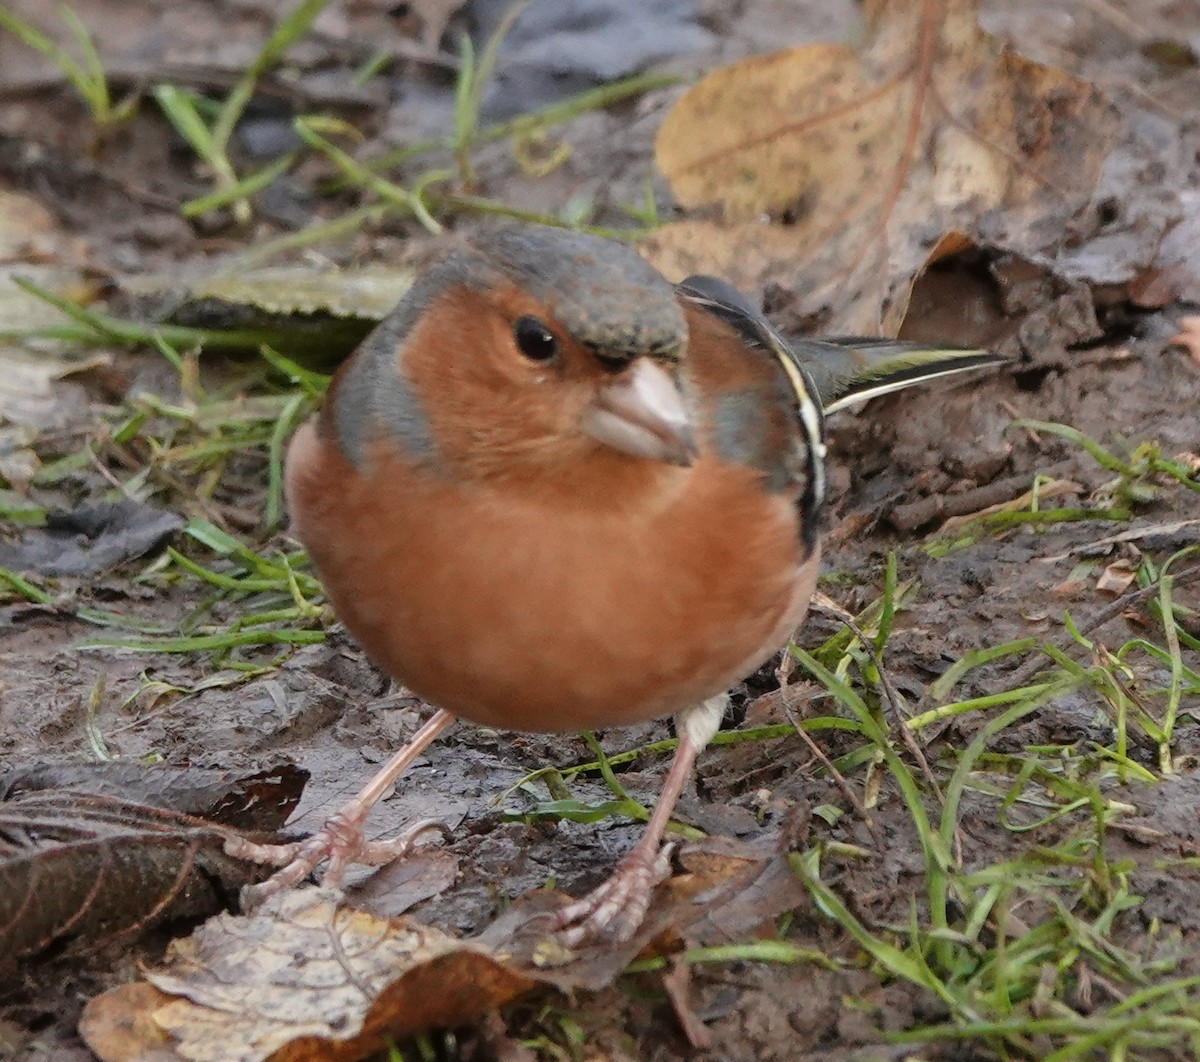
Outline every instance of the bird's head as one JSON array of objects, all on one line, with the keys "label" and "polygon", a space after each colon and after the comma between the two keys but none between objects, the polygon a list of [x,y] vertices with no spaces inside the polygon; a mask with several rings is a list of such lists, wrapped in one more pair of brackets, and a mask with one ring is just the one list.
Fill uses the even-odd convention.
[{"label": "bird's head", "polygon": [[621,460],[687,466],[696,457],[696,431],[685,363],[688,329],[672,285],[630,248],[617,242],[539,225],[497,229],[450,255],[425,274],[391,318],[365,344],[360,356],[376,362],[375,373],[360,371],[357,386],[383,426],[428,452],[427,456],[480,476],[549,474],[551,468],[578,468],[580,459]]}]

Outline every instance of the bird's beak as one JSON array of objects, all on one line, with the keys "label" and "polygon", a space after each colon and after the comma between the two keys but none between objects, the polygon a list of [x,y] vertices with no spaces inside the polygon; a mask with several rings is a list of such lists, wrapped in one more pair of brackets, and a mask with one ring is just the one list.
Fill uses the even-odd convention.
[{"label": "bird's beak", "polygon": [[594,439],[630,456],[662,461],[681,466],[690,465],[697,455],[694,433],[680,388],[667,371],[647,358],[641,357],[606,383],[585,410],[581,422],[581,429]]}]

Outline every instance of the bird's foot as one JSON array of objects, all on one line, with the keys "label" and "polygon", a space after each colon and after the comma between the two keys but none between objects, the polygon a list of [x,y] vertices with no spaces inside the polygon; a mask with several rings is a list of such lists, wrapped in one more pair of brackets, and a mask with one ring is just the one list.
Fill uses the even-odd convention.
[{"label": "bird's foot", "polygon": [[654,888],[670,876],[670,863],[675,844],[667,844],[655,849],[638,844],[620,861],[611,876],[593,891],[558,911],[555,917],[555,928],[564,944],[573,947],[606,936],[617,942],[627,941],[637,932],[645,917]]},{"label": "bird's foot", "polygon": [[335,888],[339,886],[347,868],[352,865],[381,866],[391,863],[408,853],[423,834],[436,829],[448,841],[451,836],[450,828],[443,822],[432,819],[421,819],[411,824],[396,837],[386,841],[366,841],[362,831],[367,809],[360,809],[352,804],[330,817],[321,829],[303,841],[286,844],[259,844],[242,839],[227,842],[226,851],[230,856],[281,868],[268,879],[243,891],[242,902],[247,909],[256,906],[274,894],[298,884],[310,875],[322,861],[329,861],[321,884]]}]

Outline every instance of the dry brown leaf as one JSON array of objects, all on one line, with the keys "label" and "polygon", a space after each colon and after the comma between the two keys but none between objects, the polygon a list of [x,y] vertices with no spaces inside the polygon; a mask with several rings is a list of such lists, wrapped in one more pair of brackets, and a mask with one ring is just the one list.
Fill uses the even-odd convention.
[{"label": "dry brown leaf", "polygon": [[1166,274],[1161,286],[1168,288],[1173,298],[1194,303],[1200,300],[1200,189],[1185,187],[1178,192],[1179,217],[1162,238],[1155,261],[1156,270]]},{"label": "dry brown leaf", "polygon": [[169,969],[146,974],[157,994],[137,985],[123,987],[94,998],[84,1011],[80,1034],[104,1062],[185,1058],[197,1062],[293,1062],[361,1059],[385,1047],[389,1037],[399,1039],[431,1027],[454,1026],[515,997],[535,983],[481,944],[459,941],[435,929],[404,919],[384,919],[340,905],[338,893],[313,887],[276,895],[251,917],[218,916],[172,948]]},{"label": "dry brown leaf", "polygon": [[307,770],[286,762],[252,773],[191,767],[179,768],[162,764],[150,766],[136,762],[108,761],[95,763],[53,762],[15,769],[0,775],[0,801],[11,800],[23,794],[42,793],[51,798],[67,789],[77,799],[82,795],[113,798],[127,806],[139,804],[178,814],[205,819],[212,824],[260,832],[282,829],[298,804],[310,774]]},{"label": "dry brown leaf", "polygon": [[975,0],[867,0],[865,41],[860,51],[841,44],[810,45],[759,56],[713,72],[675,105],[656,138],[656,160],[683,205],[721,213],[722,223],[690,220],[658,228],[645,245],[652,260],[671,277],[695,271],[715,272],[760,290],[770,280],[796,292],[798,313],[821,315],[834,331],[894,334],[904,316],[912,283],[931,259],[945,253],[944,239],[990,245],[1025,254],[1040,253],[1064,239],[1066,222],[1088,200],[1114,124],[1110,108],[1092,84],[1019,57],[978,28]]},{"label": "dry brown leaf", "polygon": [[423,846],[408,854],[402,859],[378,869],[362,881],[347,890],[347,903],[382,918],[398,916],[417,904],[450,888],[457,879],[459,872],[459,858],[448,849]]},{"label": "dry brown leaf", "polygon": [[[101,287],[101,277],[94,271],[89,245],[64,225],[36,198],[0,189],[0,332],[19,332],[62,325],[64,318],[60,310],[17,285],[16,277],[31,282],[59,297],[85,305],[96,300]],[[18,373],[27,374],[33,372],[34,358],[30,354],[29,365],[0,365],[0,381],[6,390],[19,394],[18,380],[11,378]],[[46,357],[47,349],[59,349],[60,343],[50,348],[44,340],[40,356]],[[13,350],[6,349],[0,354],[5,360],[16,357]],[[42,380],[36,376],[29,379],[29,386],[39,388]],[[77,371],[88,366],[76,359],[75,367],[66,371]],[[51,371],[41,374],[46,378],[55,378],[64,373]]]},{"label": "dry brown leaf", "polygon": [[[172,919],[205,917],[223,909],[240,888],[263,879],[264,868],[226,855],[228,839],[245,835],[213,822],[80,789],[33,790],[0,795],[0,968],[49,948],[90,943],[122,934],[134,934]],[[259,832],[249,836],[256,841],[280,840],[279,835]]]},{"label": "dry brown leaf", "polygon": [[714,836],[686,844],[676,856],[680,871],[656,890],[645,921],[633,938],[620,944],[602,938],[570,951],[550,935],[549,916],[565,899],[540,889],[518,900],[476,939],[513,957],[515,962],[532,977],[565,992],[575,990],[596,991],[613,983],[637,955],[671,953],[684,941],[690,946],[742,939],[754,928],[803,903],[808,894],[788,863],[787,855],[799,841],[793,824],[787,823],[779,833],[752,843]]},{"label": "dry brown leaf", "polygon": [[144,982],[123,985],[91,1001],[85,1010],[80,1033],[93,1052],[106,1062],[178,1062],[182,1057],[174,1051],[168,1034],[155,1020],[156,1012],[171,1002],[172,997]]},{"label": "dry brown leaf", "polygon": [[1107,566],[1096,580],[1096,591],[1116,597],[1125,592],[1136,577],[1136,569],[1132,561],[1126,558],[1122,558]]},{"label": "dry brown leaf", "polygon": [[383,918],[345,906],[341,894],[312,887],[276,895],[252,916],[219,916],[173,947],[165,969],[146,973],[148,984],[127,985],[94,998],[85,1009],[79,1032],[103,1062],[227,1062],[316,1060],[345,1062],[370,1056],[387,1042],[433,1028],[460,1025],[538,984],[565,991],[600,989],[612,983],[638,954],[678,951],[681,939],[693,944],[742,938],[804,901],[805,888],[792,872],[786,856],[798,839],[790,827],[755,844],[717,837],[687,844],[677,856],[683,871],[657,889],[645,923],[630,941],[598,940],[572,951],[554,938],[551,914],[564,902],[561,896],[537,889],[510,907],[478,937],[464,942],[405,918]]}]

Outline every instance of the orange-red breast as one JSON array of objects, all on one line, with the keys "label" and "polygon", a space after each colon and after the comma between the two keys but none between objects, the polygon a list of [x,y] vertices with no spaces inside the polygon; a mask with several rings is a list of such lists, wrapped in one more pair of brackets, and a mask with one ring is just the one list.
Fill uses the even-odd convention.
[{"label": "orange-red breast", "polygon": [[365,790],[306,843],[273,854],[291,860],[264,891],[299,881],[327,857],[326,882],[336,883],[349,861],[379,862],[397,855],[427,822],[390,844],[365,845],[360,831],[368,809],[453,716],[499,728],[548,731],[606,728],[675,713],[680,744],[646,833],[602,887],[560,912],[559,923],[569,942],[605,930],[631,934],[644,915],[652,887],[665,872],[663,830],[697,755],[719,726],[728,687],[776,653],[800,623],[817,580],[825,452],[821,406],[992,361],[988,354],[867,341],[787,346],[733,288],[705,277],[674,287],[625,244],[549,227],[507,225],[452,251],[423,277],[334,377],[323,411],[298,431],[287,455],[287,494],[295,531],[309,552],[338,616],[378,665],[440,710]]}]

